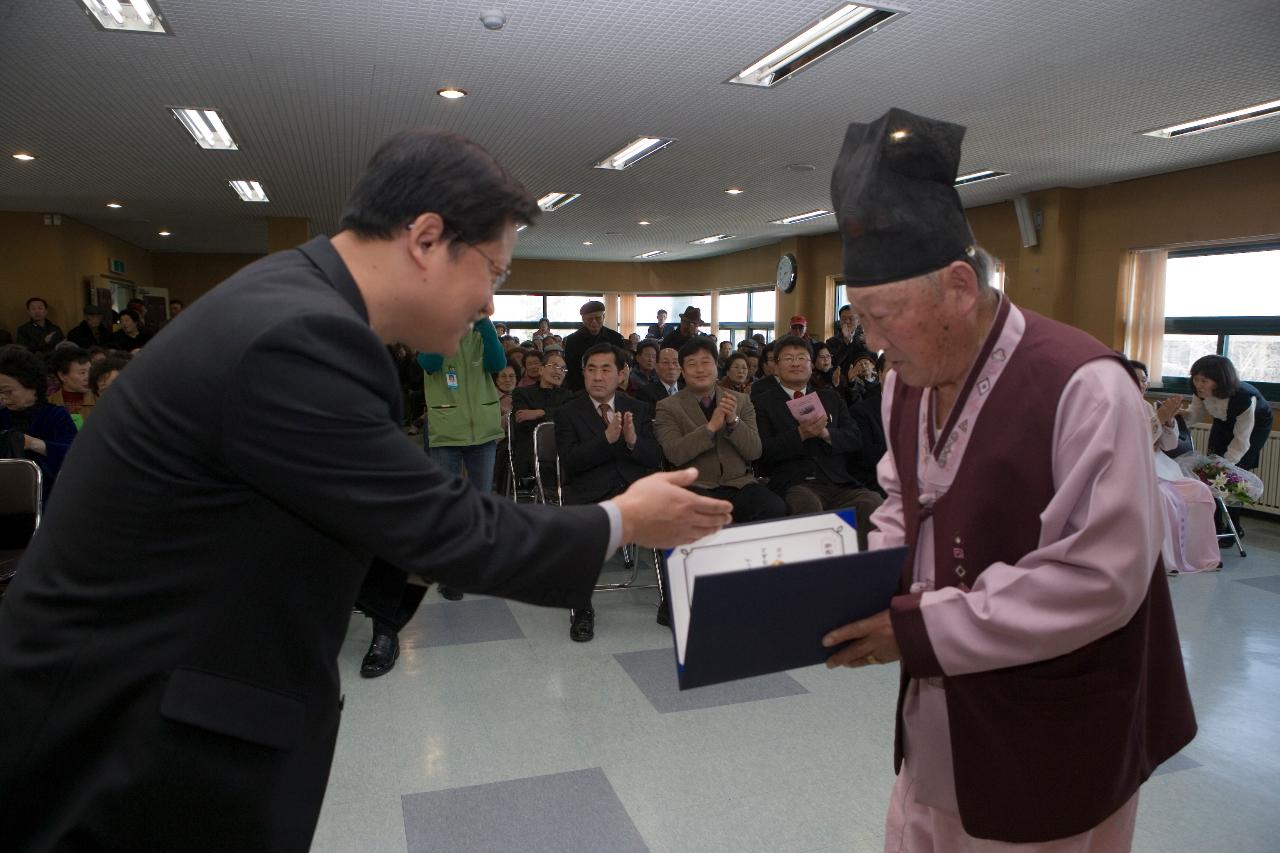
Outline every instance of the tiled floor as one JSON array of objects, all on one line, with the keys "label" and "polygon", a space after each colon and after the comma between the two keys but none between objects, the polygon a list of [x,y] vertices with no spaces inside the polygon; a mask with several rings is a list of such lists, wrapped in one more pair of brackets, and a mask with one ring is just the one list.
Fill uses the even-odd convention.
[{"label": "tiled floor", "polygon": [[[347,702],[329,787],[313,850],[368,853],[473,850],[496,851],[878,851],[892,780],[891,751],[897,667],[829,672],[819,666],[721,688],[679,694],[674,688],[670,633],[654,623],[653,591],[597,594],[597,637],[587,645],[569,642],[567,613],[475,597],[448,603],[432,591],[403,637],[402,654],[393,672],[375,681],[358,678],[358,665],[370,639],[368,621],[355,616],[340,662]],[[1144,853],[1271,853],[1280,850],[1280,523],[1254,521],[1249,526],[1246,559],[1224,549],[1224,572],[1169,578],[1201,730],[1196,740],[1143,787],[1135,850]]]}]

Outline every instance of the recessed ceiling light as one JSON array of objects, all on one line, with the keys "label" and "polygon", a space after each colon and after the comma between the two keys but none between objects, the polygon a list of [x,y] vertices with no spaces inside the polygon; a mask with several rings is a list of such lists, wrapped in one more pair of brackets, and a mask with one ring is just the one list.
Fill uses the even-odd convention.
[{"label": "recessed ceiling light", "polygon": [[724,191],[726,194],[735,195],[743,194],[745,192],[742,188],[732,187]]},{"label": "recessed ceiling light", "polygon": [[541,209],[546,212],[550,212],[557,211],[580,197],[580,193],[552,192],[545,195],[538,200],[538,204]]},{"label": "recessed ceiling light", "polygon": [[12,155],[12,158],[24,162],[29,162],[37,158],[35,156],[25,152],[17,152]]},{"label": "recessed ceiling light", "polygon": [[584,246],[590,246],[594,245],[592,241],[583,241],[582,244]]},{"label": "recessed ceiling light", "polygon": [[690,241],[690,245],[703,245],[721,241],[733,238],[736,235],[718,234]]},{"label": "recessed ceiling light", "polygon": [[155,0],[81,0],[87,12],[102,30],[138,32],[164,34],[168,32],[164,24]]},{"label": "recessed ceiling light", "polygon": [[635,256],[636,259],[647,259],[667,254],[666,250],[655,250]]},{"label": "recessed ceiling light", "polygon": [[726,82],[762,87],[772,87],[804,68],[828,55],[838,48],[874,31],[904,13],[847,3],[820,19],[732,77]]},{"label": "recessed ceiling light", "polygon": [[652,224],[650,221],[646,220],[640,220],[637,224],[641,226],[647,226]]},{"label": "recessed ceiling light", "polygon": [[821,209],[770,221],[770,224],[787,225],[796,224],[834,215],[832,211]]},{"label": "recessed ceiling light", "polygon": [[437,90],[437,95],[448,100],[458,100],[466,97],[468,93],[455,87],[448,87]]},{"label": "recessed ceiling light", "polygon": [[213,150],[238,150],[238,146],[229,133],[223,121],[216,110],[180,107],[170,107],[171,111],[198,143],[201,148]]},{"label": "recessed ceiling light", "polygon": [[1206,132],[1224,127],[1280,115],[1280,99],[1268,102],[1155,130],[1144,132],[1145,135],[1163,138],[1174,138]]},{"label": "recessed ceiling light", "polygon": [[241,199],[246,202],[268,202],[269,200],[262,185],[258,181],[248,180],[230,180],[229,184]]},{"label": "recessed ceiling light", "polygon": [[158,236],[163,237],[167,237],[171,236],[171,232],[167,230],[163,230],[158,232]]},{"label": "recessed ceiling light", "polygon": [[109,208],[114,209],[119,209],[123,207],[123,205],[117,202],[110,202],[105,205]]},{"label": "recessed ceiling light", "polygon": [[594,168],[613,170],[623,170],[633,165],[653,153],[665,147],[675,140],[669,138],[641,137],[634,140],[627,145],[595,164]]},{"label": "recessed ceiling light", "polygon": [[991,170],[983,170],[957,177],[954,183],[956,187],[1002,177],[1007,176],[1007,173]]},{"label": "recessed ceiling light", "polygon": [[891,140],[898,142],[905,140],[911,135],[909,129],[898,129],[893,131],[889,135]]}]

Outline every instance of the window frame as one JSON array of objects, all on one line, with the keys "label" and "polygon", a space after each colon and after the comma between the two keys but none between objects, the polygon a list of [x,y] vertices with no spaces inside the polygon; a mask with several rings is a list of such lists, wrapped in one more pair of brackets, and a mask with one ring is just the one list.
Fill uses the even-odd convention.
[{"label": "window frame", "polygon": [[[774,286],[758,286],[717,291],[715,297],[717,312],[717,332],[723,330],[744,332],[744,339],[758,333],[764,335],[767,344],[774,339],[776,332],[776,296]],[[724,321],[719,319],[719,298],[726,295],[735,295],[744,293],[748,296],[747,321]],[[771,321],[759,320],[754,317],[756,298],[764,293],[775,305],[775,320]],[[736,344],[731,333],[729,339]]]}]

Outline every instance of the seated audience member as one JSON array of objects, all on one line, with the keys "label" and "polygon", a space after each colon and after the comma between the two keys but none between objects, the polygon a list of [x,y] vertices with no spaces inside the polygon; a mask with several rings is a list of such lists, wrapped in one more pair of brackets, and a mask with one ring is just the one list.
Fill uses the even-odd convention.
[{"label": "seated audience member", "polygon": [[864,351],[847,364],[845,385],[841,388],[851,416],[863,439],[862,449],[850,458],[850,472],[856,480],[884,495],[884,491],[878,482],[876,470],[881,458],[887,450],[887,441],[883,426],[881,406],[882,396],[882,387],[879,381],[879,360],[869,352]]},{"label": "seated audience member", "polygon": [[88,352],[72,344],[70,348],[55,350],[50,362],[50,367],[58,382],[58,389],[49,395],[48,402],[53,405],[61,406],[67,410],[78,429],[82,428],[96,403],[96,399],[89,387],[89,377],[91,362]]},{"label": "seated audience member", "polygon": [[638,346],[641,340],[641,336],[637,333],[633,333],[627,337],[627,350],[633,354],[637,351]]},{"label": "seated audience member", "polygon": [[494,376],[494,383],[499,392],[500,413],[502,418],[503,436],[498,442],[496,450],[496,459],[493,491],[498,494],[507,494],[510,483],[510,475],[508,463],[509,443],[510,436],[508,416],[511,412],[513,403],[512,394],[520,379],[520,371],[518,365],[509,358],[507,365]]},{"label": "seated audience member", "polygon": [[751,469],[751,463],[761,455],[761,444],[752,403],[749,396],[718,387],[717,348],[713,339],[697,336],[684,344],[679,353],[685,388],[677,394],[658,403],[655,416],[655,433],[666,459],[678,467],[694,466],[699,474],[691,489],[697,493],[730,501],[733,505],[733,522],[755,521],[786,516],[786,506],[782,499],[758,482]]},{"label": "seated audience member", "polygon": [[63,461],[77,433],[76,427],[69,413],[59,406],[49,404],[46,399],[47,381],[45,365],[37,355],[17,345],[9,345],[0,350],[0,425],[0,458],[24,458],[35,462],[41,470],[43,499],[47,502]]},{"label": "seated audience member", "polygon": [[537,386],[540,382],[543,364],[543,353],[534,352],[523,352],[521,365],[523,373],[522,379],[518,382],[517,387]]},{"label": "seated audience member", "polygon": [[[590,347],[583,358],[584,393],[559,408],[555,420],[556,445],[561,464],[564,501],[569,504],[599,503],[620,494],[633,482],[661,468],[662,456],[654,435],[649,407],[618,392],[623,355],[617,347],[603,342]],[[570,638],[577,642],[590,641],[594,635],[594,609],[589,607],[570,610]]]},{"label": "seated audience member", "polygon": [[62,330],[48,318],[48,306],[44,299],[39,297],[30,297],[25,304],[30,320],[17,328],[16,342],[33,353],[51,352],[64,338]]},{"label": "seated audience member", "polygon": [[660,401],[677,394],[684,384],[679,361],[678,350],[671,348],[664,348],[659,352],[656,362],[655,370],[657,381],[646,384],[637,394],[637,399],[649,403],[654,409]]},{"label": "seated audience member", "polygon": [[751,383],[750,365],[748,357],[740,352],[733,352],[727,359],[724,366],[724,377],[719,383],[721,387],[740,393],[747,393]]},{"label": "seated audience member", "polygon": [[513,393],[513,408],[515,424],[514,456],[518,477],[529,477],[533,475],[532,435],[536,426],[546,421],[554,421],[554,413],[573,397],[573,393],[563,386],[566,374],[564,356],[559,352],[545,353],[539,384],[535,386],[518,387]]},{"label": "seated audience member", "polygon": [[91,363],[97,363],[108,358],[108,350],[99,346],[94,346],[87,349]]},{"label": "seated audience member", "polygon": [[118,376],[128,363],[129,359],[127,354],[123,355],[111,353],[100,361],[91,362],[89,377],[89,389],[99,402],[108,387]]},{"label": "seated audience member", "polygon": [[854,311],[851,305],[844,305],[839,309],[835,335],[827,339],[826,344],[832,355],[834,367],[843,373],[851,362],[852,357],[866,350],[865,334],[860,324],[860,318]]},{"label": "seated audience member", "polygon": [[521,371],[519,362],[509,357],[507,365],[493,377],[500,396],[499,400],[501,413],[504,418],[511,413],[513,405],[512,394],[521,381]]},{"label": "seated audience member", "polygon": [[718,356],[718,361],[723,369],[730,355],[734,352],[734,348],[732,342],[728,341],[722,341],[719,343]]},{"label": "seated audience member", "polygon": [[840,371],[833,366],[832,353],[825,343],[815,343],[813,347],[813,373],[809,382],[816,388],[825,388],[840,389],[842,377]]},{"label": "seated audience member", "polygon": [[131,353],[145,345],[149,339],[148,335],[144,332],[140,315],[131,308],[121,313],[119,319],[120,328],[115,332],[112,338],[112,347],[116,349]]},{"label": "seated audience member", "polygon": [[171,320],[175,318],[185,309],[185,305],[182,300],[174,299],[169,302],[169,319]]},{"label": "seated audience member", "polygon": [[[802,514],[848,508],[856,510],[859,547],[866,549],[871,514],[883,501],[881,495],[856,479],[850,472],[850,462],[863,448],[863,438],[838,393],[830,388],[817,389],[811,384],[812,364],[810,345],[804,338],[788,335],[775,342],[777,361],[777,381],[754,399],[762,447],[761,463],[769,478],[769,487],[783,497],[791,514]],[[812,392],[817,393],[824,411],[799,422],[787,406],[790,400],[802,398]]]},{"label": "seated audience member", "polygon": [[[1171,574],[1212,571],[1222,567],[1214,520],[1217,505],[1211,489],[1197,478],[1185,475],[1177,464],[1162,452],[1177,447],[1179,438],[1175,419],[1184,401],[1180,395],[1173,395],[1158,405],[1152,403],[1151,422],[1154,467],[1158,482],[1165,522],[1161,553],[1166,571]],[[1148,388],[1149,375],[1146,365],[1140,361],[1129,360],[1144,395]]]},{"label": "seated audience member", "polygon": [[630,350],[620,347],[619,350],[623,360],[623,364],[619,371],[618,378],[618,391],[624,395],[631,396],[630,387],[630,379],[632,368],[632,361],[633,355]]},{"label": "seated audience member", "polygon": [[679,317],[680,322],[676,328],[669,331],[662,339],[662,349],[673,348],[679,351],[689,339],[707,336],[700,331],[700,327],[708,324],[702,320],[700,308],[688,305]]},{"label": "seated audience member", "polygon": [[501,322],[494,322],[494,328],[500,340],[504,336],[508,336],[508,328],[506,324]]},{"label": "seated audience member", "polygon": [[110,346],[112,335],[111,331],[104,322],[105,312],[100,306],[90,304],[86,306],[83,311],[84,319],[67,334],[67,339],[86,350],[96,347],[106,348]]},{"label": "seated audience member", "polygon": [[807,331],[807,319],[802,315],[795,315],[791,317],[789,335],[799,337],[807,343],[813,345],[814,339]]},{"label": "seated audience member", "polygon": [[0,325],[0,346],[6,346],[13,343],[13,336],[4,326]]},{"label": "seated audience member", "polygon": [[763,392],[776,383],[775,377],[776,371],[776,354],[775,349],[776,341],[765,346],[758,367],[758,372],[749,391],[753,397]]},{"label": "seated audience member", "polygon": [[545,338],[553,334],[550,326],[549,319],[545,317],[539,318],[536,334],[539,334]]},{"label": "seated audience member", "polygon": [[658,342],[651,338],[646,338],[639,343],[635,352],[629,382],[629,391],[632,396],[638,397],[645,386],[652,384],[660,384],[656,369],[660,346]]},{"label": "seated audience member", "polygon": [[660,309],[656,314],[657,322],[648,326],[646,332],[646,337],[661,340],[671,331],[667,322],[668,312]]}]

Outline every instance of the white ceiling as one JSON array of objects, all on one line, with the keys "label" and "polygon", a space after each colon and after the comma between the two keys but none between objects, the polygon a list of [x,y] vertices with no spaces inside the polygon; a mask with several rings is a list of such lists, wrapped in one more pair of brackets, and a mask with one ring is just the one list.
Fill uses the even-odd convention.
[{"label": "white ceiling", "polygon": [[[153,251],[263,252],[266,247],[264,216],[308,217],[314,233],[332,231],[347,191],[380,138],[403,126],[447,126],[483,143],[538,196],[553,190],[582,192],[582,198],[522,234],[519,257],[627,260],[642,252],[666,248],[668,259],[706,256],[834,228],[832,219],[783,228],[767,221],[829,204],[828,178],[848,121],[870,121],[892,105],[969,126],[961,172],[991,167],[1012,175],[960,190],[967,205],[987,204],[1040,188],[1088,186],[1280,150],[1280,117],[1179,140],[1152,139],[1137,132],[1280,97],[1280,7],[1275,0],[1075,0],[903,0],[907,15],[770,90],[725,84],[726,79],[837,4],[832,0],[342,0],[156,0],[175,36],[101,32],[86,16],[78,0],[0,0],[0,209],[65,213]],[[236,152],[201,151],[165,107],[215,107],[242,147]],[[592,164],[640,134],[675,137],[677,142],[625,172],[593,170]],[[242,203],[226,184],[229,179],[260,179],[272,199],[266,206]],[[497,6],[509,16],[501,33],[483,30],[478,12]],[[471,97],[448,103],[433,93],[446,84],[467,89]],[[698,248],[687,242],[720,231],[738,238]],[[40,159],[23,165],[7,155],[29,149]],[[788,171],[791,163],[814,164],[809,174]],[[733,198],[722,191],[735,184],[747,192]]]}]

